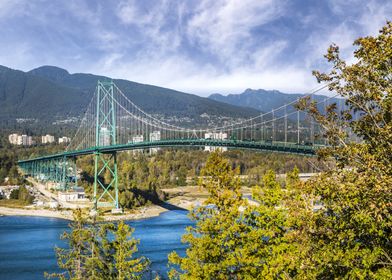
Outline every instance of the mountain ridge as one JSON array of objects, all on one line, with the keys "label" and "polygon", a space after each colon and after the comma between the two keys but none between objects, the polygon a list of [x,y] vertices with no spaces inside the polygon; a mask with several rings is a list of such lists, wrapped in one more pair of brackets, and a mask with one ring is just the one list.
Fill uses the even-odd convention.
[{"label": "mountain ridge", "polygon": [[[212,94],[207,98],[229,104],[245,107],[249,107],[263,112],[267,112],[273,109],[292,102],[299,98],[304,96],[304,94],[298,93],[284,93],[278,90],[270,90],[258,89],[256,90],[248,88],[244,92],[237,94],[232,94],[224,95],[217,93]],[[322,95],[313,95],[314,100],[319,101],[324,100],[328,96]]]},{"label": "mountain ridge", "polygon": [[[90,100],[95,89],[97,80],[112,79],[104,76],[84,73],[76,73],[70,74],[67,70],[54,66],[42,66],[26,72],[9,68],[0,65],[0,105],[2,109],[0,113],[0,119],[23,118],[51,119],[72,116],[80,116]],[[197,118],[204,113],[211,115],[236,117],[243,118],[258,114],[258,110],[252,109],[248,110],[235,106],[195,95],[161,87],[139,83],[122,79],[113,79],[117,86],[136,104],[146,111],[150,113],[183,117]]]}]

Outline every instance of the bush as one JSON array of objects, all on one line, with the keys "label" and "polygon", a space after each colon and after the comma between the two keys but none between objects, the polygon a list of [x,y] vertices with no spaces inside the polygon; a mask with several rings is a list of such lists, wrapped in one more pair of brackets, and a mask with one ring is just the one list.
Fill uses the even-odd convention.
[{"label": "bush", "polygon": [[17,188],[15,189],[13,189],[10,194],[10,199],[18,199],[19,197],[19,189]]}]

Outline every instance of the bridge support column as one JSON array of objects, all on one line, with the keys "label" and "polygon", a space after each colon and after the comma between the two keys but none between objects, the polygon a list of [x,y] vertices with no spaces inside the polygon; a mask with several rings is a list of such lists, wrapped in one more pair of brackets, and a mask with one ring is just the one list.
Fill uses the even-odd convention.
[{"label": "bridge support column", "polygon": [[66,191],[67,189],[68,172],[67,159],[66,157],[63,157],[61,164],[61,182],[60,189]]},{"label": "bridge support column", "polygon": [[115,88],[113,81],[106,81],[104,82],[98,81],[96,92],[96,113],[96,144],[94,182],[94,206],[96,210],[98,206],[109,207],[114,207],[114,212],[120,212],[118,200],[118,186],[117,163],[117,153],[115,152],[106,153],[106,154],[101,153],[99,147],[106,146],[116,145],[117,141],[116,124]]},{"label": "bridge support column", "polygon": [[118,195],[118,185],[117,162],[117,154],[116,152],[109,154],[104,154],[97,152],[95,153],[94,192],[94,208],[96,209],[99,207],[113,207],[117,210],[119,210]]},{"label": "bridge support column", "polygon": [[77,172],[77,163],[76,165],[77,160],[75,156],[73,159],[73,161],[74,181],[74,186],[77,187],[78,187]]}]

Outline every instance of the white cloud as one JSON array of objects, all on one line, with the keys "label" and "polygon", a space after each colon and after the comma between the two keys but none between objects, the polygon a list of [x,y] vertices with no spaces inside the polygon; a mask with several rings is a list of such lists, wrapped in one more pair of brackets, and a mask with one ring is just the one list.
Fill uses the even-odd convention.
[{"label": "white cloud", "polygon": [[94,66],[93,69],[100,69],[102,74],[118,78],[124,78],[142,83],[153,84],[205,96],[215,92],[224,93],[239,93],[248,88],[278,89],[282,91],[296,93],[303,92],[316,86],[316,82],[309,71],[296,67],[275,67],[252,69],[246,67],[238,68],[229,72],[223,72],[219,71],[211,64],[201,65],[195,64],[194,61],[184,56],[173,55],[159,60],[150,60],[147,58],[141,58],[138,60],[127,60],[123,57],[117,57],[111,56],[104,59]]},{"label": "white cloud", "polygon": [[217,56],[230,67],[236,67],[245,63],[244,60],[248,60],[253,51],[252,44],[254,41],[252,37],[252,29],[262,25],[280,16],[284,11],[284,1],[280,1],[266,0],[262,1],[242,0],[223,0],[213,1],[203,0],[196,9],[193,16],[189,21],[187,25],[187,35],[190,41],[207,51]]},{"label": "white cloud", "polygon": [[144,42],[146,50],[151,50],[164,54],[164,52],[175,49],[179,46],[181,39],[181,35],[177,27],[180,24],[179,17],[175,23],[171,22],[171,26],[169,28],[165,28],[168,23],[168,20],[173,12],[173,7],[180,11],[183,6],[181,3],[175,3],[165,0],[154,1],[152,5],[147,8],[141,6],[141,2],[133,0],[127,0],[119,3],[116,9],[116,15],[124,25],[128,25],[136,29],[142,36],[136,39]]},{"label": "white cloud", "polygon": [[[240,92],[247,88],[276,89],[287,92],[303,92],[315,86],[315,80],[310,73],[312,69],[324,66],[323,54],[333,41],[340,46],[345,58],[352,60],[352,42],[359,36],[376,33],[392,13],[392,1],[370,0],[366,3],[358,0],[339,1],[333,0],[329,2],[333,12],[325,15],[317,9],[317,4],[313,7],[315,12],[297,18],[303,11],[301,6],[294,7],[291,1],[257,0],[201,0],[189,1],[163,0],[149,1],[124,0],[113,6],[109,6],[106,1],[96,2],[71,0],[55,4],[51,1],[45,2],[0,0],[0,21],[5,22],[10,19],[22,16],[30,20],[21,21],[21,26],[29,30],[30,24],[47,36],[26,38],[18,38],[17,32],[12,32],[12,37],[0,43],[0,64],[25,70],[44,64],[62,66],[73,72],[88,72],[162,86],[193,93],[207,95],[214,92],[229,93]],[[289,38],[282,36],[272,37],[260,30],[276,19],[282,19],[281,26],[294,22],[306,27],[307,33],[297,47]],[[318,18],[323,16],[328,17],[324,22]],[[330,20],[336,16],[336,23]],[[284,26],[289,30],[292,26]]]},{"label": "white cloud", "polygon": [[384,26],[387,20],[392,20],[392,1],[378,1],[372,0],[368,1],[364,7],[365,8],[363,13],[359,20],[360,25],[361,24],[365,34],[372,35],[376,35],[381,27]]}]

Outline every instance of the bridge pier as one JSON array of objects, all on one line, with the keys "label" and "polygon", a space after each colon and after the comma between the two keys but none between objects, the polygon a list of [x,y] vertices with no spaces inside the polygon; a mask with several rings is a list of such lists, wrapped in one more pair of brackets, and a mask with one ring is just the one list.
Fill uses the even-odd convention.
[{"label": "bridge pier", "polygon": [[[95,152],[94,182],[94,208],[96,209],[101,206],[102,207],[114,207],[114,209],[120,209],[118,201],[118,185],[117,162],[117,153],[115,152],[108,154],[104,154],[99,152]],[[102,200],[108,197],[111,202],[104,201]],[[107,174],[109,174],[109,178],[105,178]],[[103,192],[98,192],[101,190]]]},{"label": "bridge pier", "polygon": [[[94,185],[94,206],[96,210],[99,207],[114,207],[115,211],[119,211],[118,194],[117,156],[117,152],[103,153],[99,152],[99,148],[112,145],[116,145],[117,141],[116,122],[115,90],[113,81],[98,81],[96,92],[96,121],[95,144],[97,149],[95,152]],[[98,193],[100,189],[103,193]],[[104,199],[108,198],[109,202]]]}]

